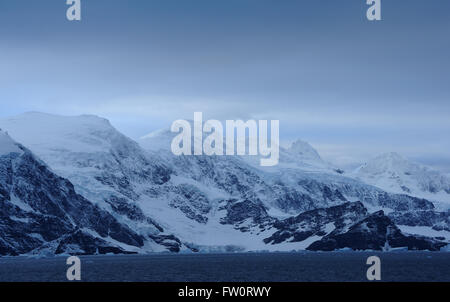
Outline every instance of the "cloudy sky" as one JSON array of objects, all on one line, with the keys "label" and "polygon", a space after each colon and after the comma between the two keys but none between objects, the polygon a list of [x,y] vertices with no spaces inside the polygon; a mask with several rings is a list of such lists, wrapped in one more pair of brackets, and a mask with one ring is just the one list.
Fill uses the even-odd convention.
[{"label": "cloudy sky", "polygon": [[88,113],[106,117],[120,130],[134,139],[159,128],[168,127],[177,118],[193,118],[193,111],[202,111],[206,118],[223,119],[280,119],[281,140],[288,142],[298,137],[310,142],[326,159],[345,165],[363,161],[382,152],[396,151],[408,157],[450,172],[450,0],[382,0],[382,22],[368,22],[365,16],[366,0],[188,0],[129,1],[109,0],[82,0],[82,22],[66,21],[66,5],[64,0],[33,1],[19,0],[1,0],[0,8],[0,117],[13,115],[28,111],[38,111],[68,115]]}]

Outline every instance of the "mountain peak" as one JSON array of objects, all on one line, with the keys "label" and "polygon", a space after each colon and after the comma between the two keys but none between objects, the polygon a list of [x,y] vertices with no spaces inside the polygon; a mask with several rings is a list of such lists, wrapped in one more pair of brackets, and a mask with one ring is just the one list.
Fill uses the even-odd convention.
[{"label": "mountain peak", "polygon": [[360,180],[390,192],[408,194],[420,197],[429,197],[428,195],[424,195],[424,193],[450,192],[450,182],[448,178],[437,171],[409,160],[397,153],[390,152],[379,155],[358,168],[353,172],[353,176]]},{"label": "mountain peak", "polygon": [[36,111],[29,111],[22,114],[9,118],[10,120],[19,119],[25,119],[38,120],[49,119],[54,121],[58,120],[62,120],[76,122],[84,122],[101,124],[106,125],[110,125],[110,121],[105,118],[93,114],[69,115],[62,115],[47,113]]},{"label": "mountain peak", "polygon": [[406,159],[402,156],[396,152],[386,152],[388,153],[384,153],[379,155],[374,159],[379,159],[395,161],[406,161]]},{"label": "mountain peak", "polygon": [[46,149],[49,150],[55,150],[63,148],[67,148],[74,152],[98,151],[111,147],[112,144],[119,139],[119,133],[106,119],[93,115],[66,116],[37,112],[28,112],[16,116],[0,119],[0,127],[8,131],[15,139],[23,144],[27,147],[36,150]]},{"label": "mountain peak", "polygon": [[384,153],[377,156],[363,165],[359,170],[368,172],[379,173],[387,172],[394,173],[398,173],[402,174],[406,172],[407,174],[411,170],[417,170],[419,165],[412,162],[395,152],[387,152],[389,153]]},{"label": "mountain peak", "polygon": [[297,155],[303,158],[304,159],[310,160],[323,161],[322,160],[318,152],[308,143],[299,139],[297,139],[288,149],[289,152],[293,154]]}]

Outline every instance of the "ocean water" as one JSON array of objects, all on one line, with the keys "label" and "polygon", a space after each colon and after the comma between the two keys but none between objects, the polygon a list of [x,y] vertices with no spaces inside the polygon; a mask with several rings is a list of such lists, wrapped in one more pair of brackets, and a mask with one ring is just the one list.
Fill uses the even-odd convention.
[{"label": "ocean water", "polygon": [[[366,272],[369,266],[365,263],[369,256],[375,255],[381,258],[381,281],[450,281],[450,252],[390,252],[386,253],[372,252],[305,252],[303,253],[252,253],[230,254],[177,254],[81,256],[81,281],[126,281],[183,282],[187,281],[200,282],[211,282],[222,281],[226,282],[241,281],[257,282],[312,281],[367,281]],[[0,281],[66,281],[66,271],[69,266],[66,262],[67,257],[60,256],[48,258],[0,257]]]}]

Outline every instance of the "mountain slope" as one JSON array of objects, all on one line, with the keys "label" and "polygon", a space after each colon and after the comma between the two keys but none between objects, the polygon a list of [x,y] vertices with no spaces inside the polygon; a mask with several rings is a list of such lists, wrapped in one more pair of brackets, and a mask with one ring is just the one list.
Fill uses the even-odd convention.
[{"label": "mountain slope", "polygon": [[386,215],[381,210],[370,215],[361,202],[350,202],[341,205],[323,209],[318,209],[305,212],[295,217],[276,222],[274,226],[279,230],[264,240],[266,243],[279,244],[285,241],[294,242],[306,242],[306,250],[320,250],[329,251],[350,248],[356,250],[387,250],[398,247],[405,247],[409,249],[416,249],[439,250],[446,245],[445,241],[422,237],[404,235]]},{"label": "mountain slope", "polygon": [[378,187],[389,192],[406,194],[429,199],[440,202],[446,202],[450,203],[450,178],[432,169],[408,160],[396,153],[386,153],[378,156],[355,170],[351,176],[367,183]]},{"label": "mountain slope", "polygon": [[5,133],[0,130],[0,141],[1,145],[0,162],[0,255],[16,255],[30,252],[70,234],[77,233],[80,238],[92,238],[95,242],[88,243],[80,240],[76,242],[68,238],[65,244],[70,244],[71,248],[58,247],[54,252],[59,253],[69,252],[84,253],[89,249],[96,249],[100,252],[123,252],[127,249],[136,250],[144,244],[140,236],[127,227],[121,224],[113,217],[77,194],[69,181],[54,174],[43,162],[38,159],[27,149],[16,143]]},{"label": "mountain slope", "polygon": [[76,192],[113,216],[121,223],[126,225],[144,238],[145,246],[144,250],[153,251],[162,251],[167,249],[177,251],[183,247],[179,240],[171,237],[171,233],[166,233],[164,228],[143,212],[138,203],[141,191],[166,182],[170,179],[171,171],[161,164],[160,160],[150,157],[133,141],[115,130],[107,120],[94,116],[85,115],[76,117],[68,117],[32,112],[0,121],[2,127],[7,128],[12,136],[19,140],[34,152],[51,167],[54,172],[68,179],[74,184]]},{"label": "mountain slope", "polygon": [[353,225],[349,227],[347,231],[336,230],[323,237],[322,239],[311,244],[307,249],[310,250],[317,250],[330,251],[338,249],[351,248],[355,250],[388,250],[394,248],[408,248],[408,250],[422,250],[439,251],[442,247],[446,246],[446,243],[428,238],[423,238],[410,235],[404,235],[399,229],[388,217],[384,215],[383,211],[379,211],[372,214]]},{"label": "mountain slope", "polygon": [[[280,233],[276,227],[267,227],[279,219],[320,208],[332,207],[359,200],[372,211],[384,209],[399,221],[407,222],[416,226],[429,225],[429,221],[408,218],[415,216],[417,211],[427,211],[441,217],[446,216],[434,211],[434,204],[427,200],[402,194],[393,194],[345,176],[326,166],[317,164],[322,162],[318,153],[307,144],[300,141],[289,150],[280,150],[280,165],[275,167],[259,167],[257,158],[251,159],[247,156],[242,157],[212,156],[173,156],[169,148],[171,140],[175,134],[167,130],[159,130],[140,139],[139,143],[148,150],[164,158],[167,165],[171,167],[178,182],[186,182],[205,191],[214,190],[219,208],[213,206],[212,213],[223,213],[224,217],[220,222],[232,225],[235,229],[256,234],[272,232],[272,237],[277,237]],[[444,220],[435,218],[433,227],[449,223]],[[296,245],[305,249],[305,242]],[[246,213],[237,214],[236,208]],[[295,246],[290,240],[288,246]],[[280,243],[286,243],[285,237]],[[282,236],[287,236],[284,232]]]},{"label": "mountain slope", "polygon": [[[165,130],[159,131],[140,140],[138,144],[120,133],[105,120],[94,116],[65,117],[36,113],[30,113],[16,117],[0,120],[0,126],[5,128],[45,161],[57,173],[69,179],[74,185],[77,192],[140,236],[144,242],[139,252],[160,251],[227,251],[304,249],[333,230],[332,225],[338,225],[341,218],[332,215],[322,222],[308,221],[307,216],[300,216],[309,227],[323,231],[302,240],[280,240],[275,244],[265,239],[278,236],[280,221],[290,222],[292,226],[285,225],[293,234],[302,222],[289,219],[305,212],[342,206],[343,216],[355,218],[345,222],[349,227],[372,212],[382,209],[401,218],[412,211],[434,211],[434,205],[427,200],[403,195],[387,193],[380,189],[342,175],[327,166],[312,164],[321,162],[320,157],[311,147],[303,143],[281,152],[280,165],[276,167],[261,167],[252,163],[253,159],[237,156],[175,156],[170,151],[170,142],[175,134]],[[356,201],[363,207],[345,206]],[[58,239],[57,245],[65,246],[65,240]],[[73,240],[79,240],[79,236],[68,236]],[[424,220],[410,220],[420,223]]]},{"label": "mountain slope", "polygon": [[342,175],[322,161],[316,150],[306,143],[298,140],[288,149],[280,148],[280,165],[272,167],[262,167],[255,163],[259,162],[258,156],[174,156],[170,150],[170,143],[175,134],[167,130],[160,130],[139,139],[139,143],[143,148],[164,159],[165,164],[178,176],[187,179],[192,179],[209,187],[214,186],[228,194],[245,196],[251,193],[263,203],[267,208],[275,208],[287,214],[297,214],[302,211],[334,205],[352,200],[360,200],[364,203],[376,207],[385,207],[396,210],[415,209],[432,209],[433,205],[428,201],[404,195],[390,194],[364,183]]}]

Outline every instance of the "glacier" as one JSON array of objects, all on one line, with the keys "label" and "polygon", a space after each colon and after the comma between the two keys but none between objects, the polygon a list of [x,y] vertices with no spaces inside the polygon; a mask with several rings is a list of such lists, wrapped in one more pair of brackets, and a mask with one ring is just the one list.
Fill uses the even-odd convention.
[{"label": "glacier", "polygon": [[[51,177],[65,180],[54,185],[53,190],[67,192],[72,187],[71,196],[77,196],[73,201],[69,200],[73,208],[90,206],[83,219],[70,208],[68,213],[53,213],[66,228],[50,237],[38,228],[53,227],[56,222],[50,221],[41,225],[31,223],[33,211],[41,212],[38,207],[31,207],[29,192],[20,196],[2,196],[8,205],[0,231],[16,231],[17,237],[8,235],[12,240],[0,254],[53,253],[102,253],[107,251],[141,253],[164,252],[270,251],[356,249],[380,249],[403,247],[418,249],[439,250],[448,244],[449,214],[448,210],[437,207],[438,203],[407,192],[386,190],[351,173],[346,173],[321,159],[317,151],[307,143],[299,140],[289,148],[280,148],[280,164],[273,167],[260,167],[257,158],[249,156],[175,156],[170,151],[170,142],[175,134],[166,129],[156,131],[135,141],[120,133],[105,119],[92,115],[72,116],[68,117],[35,112],[31,112],[14,117],[0,119],[0,127],[9,132],[8,139],[0,137],[0,157],[5,164],[0,184],[9,194],[8,179],[16,177],[14,171],[8,170],[8,164],[17,159],[16,146],[21,145],[28,155],[27,160],[40,162]],[[98,225],[83,222],[94,220],[103,225],[105,220],[122,234],[100,229]],[[64,194],[45,198],[47,192],[42,192],[42,207],[46,208]],[[30,173],[28,187],[38,186],[41,181],[39,173]],[[413,227],[430,229],[430,233],[415,232]],[[29,228],[19,228],[28,222]],[[11,249],[10,245],[17,245],[17,250]]]}]

